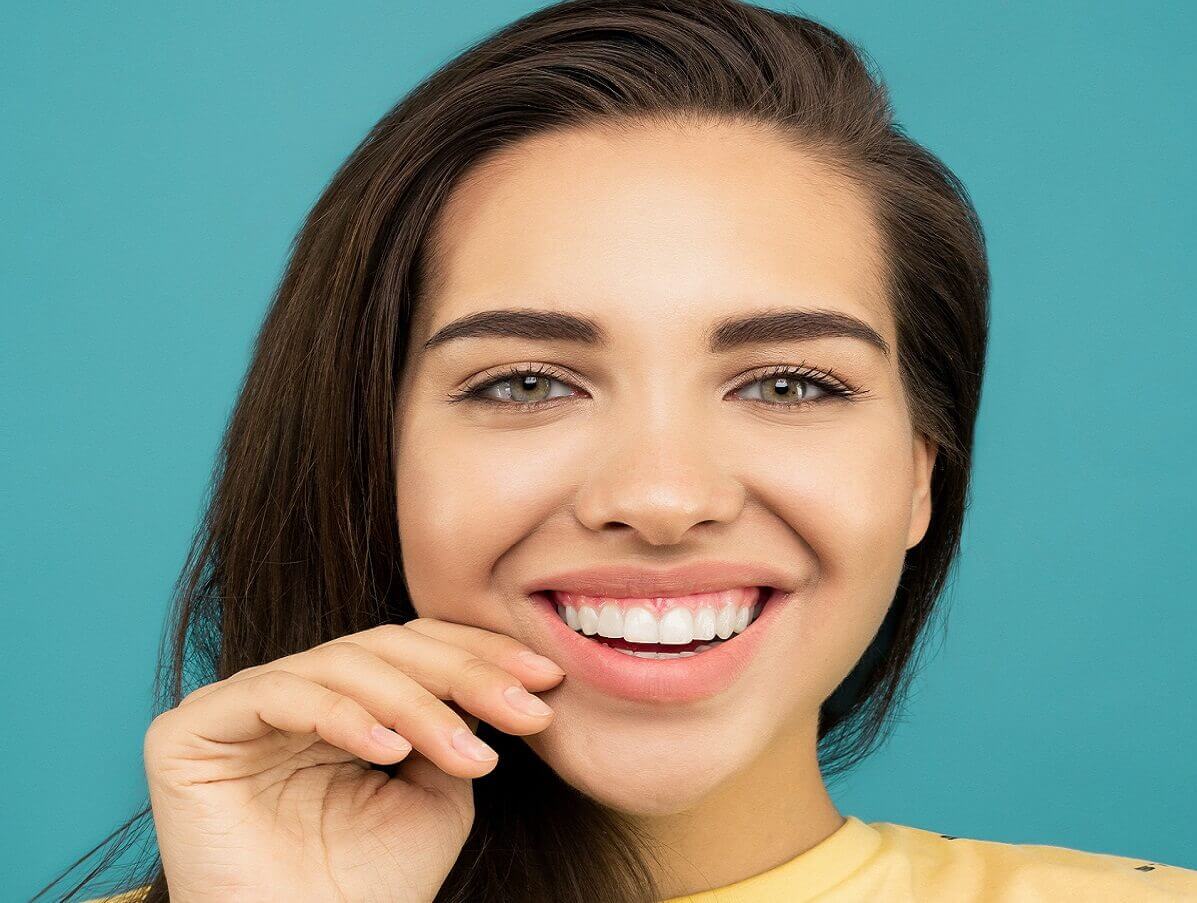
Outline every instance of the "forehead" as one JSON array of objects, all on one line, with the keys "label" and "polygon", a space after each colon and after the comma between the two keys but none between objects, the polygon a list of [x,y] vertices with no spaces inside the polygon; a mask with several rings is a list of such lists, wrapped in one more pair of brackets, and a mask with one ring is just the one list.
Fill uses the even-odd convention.
[{"label": "forehead", "polygon": [[412,333],[422,341],[446,323],[478,311],[511,305],[583,311],[606,324],[611,332],[663,338],[663,331],[702,328],[711,320],[762,307],[804,307],[843,311],[867,322],[892,344],[894,330],[883,286],[881,247],[874,219],[864,193],[824,163],[770,131],[750,125],[715,123],[664,126],[640,125],[621,130],[573,129],[535,136],[503,150],[476,166],[457,184],[437,218],[432,245],[436,250],[435,280],[417,313]]}]

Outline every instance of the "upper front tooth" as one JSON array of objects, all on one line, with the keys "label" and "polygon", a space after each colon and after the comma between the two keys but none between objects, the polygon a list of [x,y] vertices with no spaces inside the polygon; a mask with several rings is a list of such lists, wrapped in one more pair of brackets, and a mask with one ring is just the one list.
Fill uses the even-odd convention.
[{"label": "upper front tooth", "polygon": [[655,643],[662,642],[659,638],[658,622],[649,611],[640,607],[634,606],[627,609],[623,614],[622,637],[630,642],[649,643]]},{"label": "upper front tooth", "polygon": [[[694,618],[689,608],[679,607],[668,610],[661,619],[659,626],[659,639],[655,641],[664,644],[689,644],[695,637],[695,627]],[[629,636],[628,639],[636,639]]]},{"label": "upper front tooth", "polygon": [[581,625],[577,611],[573,605],[568,605],[564,607],[564,620],[571,629],[578,630]]}]

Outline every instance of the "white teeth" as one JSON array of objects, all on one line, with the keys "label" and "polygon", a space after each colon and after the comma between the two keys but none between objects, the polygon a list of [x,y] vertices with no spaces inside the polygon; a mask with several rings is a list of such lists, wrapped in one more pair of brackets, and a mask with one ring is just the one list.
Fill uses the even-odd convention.
[{"label": "white teeth", "polygon": [[734,631],[736,619],[735,609],[731,606],[724,606],[719,609],[716,618],[716,634],[721,639],[728,639]]},{"label": "white teeth", "polygon": [[[556,605],[556,611],[569,627],[586,635],[615,639],[622,638],[630,642],[684,645],[695,641],[726,640],[736,633],[743,632],[759,613],[756,607],[747,605],[723,604],[717,608],[706,606],[695,609],[683,606],[667,609],[659,620],[649,609],[636,605],[626,609],[614,603],[605,603],[598,607],[591,605]],[[720,594],[720,599],[734,602],[743,599],[744,593],[731,590]]]},{"label": "white teeth", "polygon": [[623,634],[623,616],[618,605],[607,603],[600,608],[597,631],[599,636],[610,638],[621,638]]},{"label": "white teeth", "polygon": [[715,609],[710,607],[702,607],[697,610],[694,616],[693,627],[693,640],[710,640],[715,638],[716,630],[716,618]]},{"label": "white teeth", "polygon": [[[662,644],[689,644],[694,638],[694,621],[692,613],[688,608],[678,607],[667,611],[661,619],[659,625],[659,638],[655,641]],[[641,641],[636,637],[632,636],[629,631],[624,637],[630,641]]]},{"label": "white teeth", "polygon": [[655,644],[664,641],[659,638],[660,634],[658,622],[647,609],[634,606],[627,609],[623,614],[622,637],[630,642],[647,643]]},{"label": "white teeth", "polygon": [[622,654],[636,657],[659,660],[693,656],[714,647],[713,644],[704,644],[691,651],[682,651],[677,653],[630,650],[614,647],[609,647]]}]

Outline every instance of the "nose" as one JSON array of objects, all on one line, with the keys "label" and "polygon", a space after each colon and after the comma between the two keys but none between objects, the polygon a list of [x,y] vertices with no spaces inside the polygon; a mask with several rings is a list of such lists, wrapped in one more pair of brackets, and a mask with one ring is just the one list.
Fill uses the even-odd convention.
[{"label": "nose", "polygon": [[647,412],[620,422],[606,432],[601,453],[595,455],[589,478],[579,491],[575,504],[575,515],[582,524],[597,533],[614,525],[633,529],[651,545],[676,544],[697,524],[729,524],[738,516],[744,504],[744,487],[731,471],[729,462],[719,460],[718,445],[693,411],[675,410]]}]

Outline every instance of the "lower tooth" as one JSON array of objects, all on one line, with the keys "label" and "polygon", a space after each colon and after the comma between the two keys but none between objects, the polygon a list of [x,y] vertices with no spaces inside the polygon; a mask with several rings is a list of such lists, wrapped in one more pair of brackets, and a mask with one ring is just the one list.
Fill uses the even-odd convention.
[{"label": "lower tooth", "polygon": [[649,659],[672,659],[682,657],[688,657],[713,648],[719,643],[710,643],[701,645],[692,650],[675,653],[668,653],[632,650],[617,647],[604,643],[609,648],[626,655]]}]

